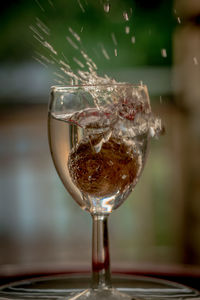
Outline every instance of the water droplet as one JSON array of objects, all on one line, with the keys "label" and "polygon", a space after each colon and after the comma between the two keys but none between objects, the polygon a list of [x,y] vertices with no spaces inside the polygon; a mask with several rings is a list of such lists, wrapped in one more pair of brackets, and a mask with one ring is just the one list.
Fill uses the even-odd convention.
[{"label": "water droplet", "polygon": [[70,32],[77,41],[80,42],[81,40],[80,36],[70,27],[68,28]]},{"label": "water droplet", "polygon": [[117,43],[116,37],[114,33],[111,33],[111,35],[113,42],[116,47]]},{"label": "water droplet", "polygon": [[61,60],[58,62],[66,68],[66,69],[70,69],[70,66],[67,64],[62,60]]},{"label": "water droplet", "polygon": [[35,50],[36,55],[37,55],[44,61],[49,64],[54,64],[54,61],[52,61],[45,56],[40,53],[36,51]]},{"label": "water droplet", "polygon": [[127,22],[129,19],[129,17],[127,12],[125,11],[124,10],[123,15],[124,18]]},{"label": "water droplet", "polygon": [[107,3],[105,4],[104,5],[104,10],[107,14],[110,10],[110,5],[111,4]]},{"label": "water droplet", "polygon": [[38,0],[35,0],[35,1],[39,7],[44,13],[45,11],[43,7]]},{"label": "water droplet", "polygon": [[54,8],[54,6],[51,0],[48,0],[48,1],[50,5],[50,6]]},{"label": "water droplet", "polygon": [[177,17],[177,21],[180,25],[181,24],[181,20],[180,17]]},{"label": "water droplet", "polygon": [[166,49],[161,49],[161,53],[162,57],[166,58],[167,57],[167,53]]},{"label": "water droplet", "polygon": [[46,41],[43,42],[44,47],[48,48],[53,54],[57,55],[57,51],[53,48],[53,46]]},{"label": "water droplet", "polygon": [[63,105],[64,97],[64,95],[62,95],[60,96],[61,100],[61,105]]},{"label": "water droplet", "polygon": [[130,33],[130,28],[131,27],[127,26],[125,28],[125,33],[128,34]]},{"label": "water droplet", "polygon": [[67,40],[74,49],[78,50],[79,47],[73,42],[71,38],[67,36],[66,38]]},{"label": "water droplet", "polygon": [[[31,25],[31,26],[28,27],[40,38],[40,40],[44,40],[44,38],[35,27]],[[37,38],[36,37],[36,39],[37,39]]]},{"label": "water droplet", "polygon": [[80,1],[81,0],[77,0],[78,3],[80,8],[81,8],[82,12],[85,13],[85,10]]},{"label": "water droplet", "polygon": [[[62,79],[65,79],[65,77],[59,73],[58,72],[54,72],[53,74]],[[62,94],[61,98],[63,101],[62,96],[64,97]]]},{"label": "water droplet", "polygon": [[62,55],[66,62],[69,63],[69,61],[63,52],[61,52]]},{"label": "water droplet", "polygon": [[59,64],[59,62],[55,57],[55,55],[54,57],[51,53],[50,56],[53,60],[53,63],[56,62],[54,63]]},{"label": "water droplet", "polygon": [[112,160],[110,160],[109,163],[109,165],[113,166],[112,165],[114,164]]},{"label": "water droplet", "polygon": [[43,22],[38,18],[36,18],[36,24],[41,31],[47,35],[50,35],[50,29],[43,23],[45,22]]},{"label": "water droplet", "polygon": [[46,68],[47,68],[47,65],[42,61],[38,58],[34,56],[33,57],[34,59]]},{"label": "water droplet", "polygon": [[73,57],[73,59],[77,64],[78,65],[82,68],[86,67],[84,65],[84,64],[75,57]]},{"label": "water droplet", "polygon": [[151,137],[154,137],[155,135],[155,131],[153,127],[150,127],[149,129],[149,133]]},{"label": "water droplet", "polygon": [[64,85],[64,82],[60,80],[59,80],[56,78],[54,78],[54,80],[57,84],[62,85]]},{"label": "water droplet", "polygon": [[131,38],[131,43],[134,44],[135,42],[135,37],[133,35]]},{"label": "water droplet", "polygon": [[199,63],[196,57],[193,57],[193,61],[195,65],[198,65]]},{"label": "water droplet", "polygon": [[106,50],[102,44],[101,47],[102,53],[107,60],[110,60],[110,58]]}]

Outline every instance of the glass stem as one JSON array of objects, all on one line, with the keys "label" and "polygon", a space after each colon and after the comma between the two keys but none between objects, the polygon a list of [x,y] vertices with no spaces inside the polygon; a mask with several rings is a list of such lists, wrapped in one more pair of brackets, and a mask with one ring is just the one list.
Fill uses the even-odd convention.
[{"label": "glass stem", "polygon": [[94,214],[95,215],[92,215],[93,222],[93,226],[92,249],[92,287],[93,289],[97,289],[101,288],[103,289],[110,288],[111,286],[110,260],[109,253],[108,229],[107,223],[108,215],[98,215]]}]

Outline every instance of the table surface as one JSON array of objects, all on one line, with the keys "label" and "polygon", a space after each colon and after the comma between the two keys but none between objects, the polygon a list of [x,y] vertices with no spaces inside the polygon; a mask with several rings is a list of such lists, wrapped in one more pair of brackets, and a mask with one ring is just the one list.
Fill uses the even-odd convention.
[{"label": "table surface", "polygon": [[[126,269],[116,268],[111,271],[114,273],[118,273],[130,275],[135,275],[146,276],[163,279],[179,283],[196,289],[200,292],[200,270],[192,267],[190,268],[175,268],[173,269],[169,268],[165,270],[156,268],[154,269],[141,270],[136,268],[134,269]],[[45,276],[70,274],[75,273],[89,273],[90,270],[82,268],[81,269],[73,268],[69,269],[65,268],[60,269],[58,268],[48,268],[41,270],[26,268],[22,268],[24,267],[19,268],[15,267],[15,268],[4,269],[0,269],[0,285],[8,284],[15,281]]]}]

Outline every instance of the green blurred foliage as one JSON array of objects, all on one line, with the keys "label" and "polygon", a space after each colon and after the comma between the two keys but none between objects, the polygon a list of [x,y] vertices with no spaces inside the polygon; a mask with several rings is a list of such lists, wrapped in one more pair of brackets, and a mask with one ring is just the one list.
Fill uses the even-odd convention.
[{"label": "green blurred foliage", "polygon": [[[97,64],[103,68],[112,69],[123,67],[145,66],[156,65],[170,65],[172,61],[172,35],[175,26],[172,13],[172,0],[156,0],[148,2],[143,0],[110,0],[110,10],[108,13],[104,11],[104,4],[109,2],[86,0],[75,0],[71,1],[61,0],[20,0],[16,1],[8,1],[4,4],[1,12],[0,25],[1,44],[0,49],[0,58],[1,62],[5,61],[12,62],[19,62],[32,59],[35,55],[34,50],[49,58],[51,54],[50,51],[43,46],[33,37],[33,33],[30,29],[30,25],[35,26],[37,17],[49,27],[50,31],[50,35],[44,37],[55,49],[58,53],[58,58],[61,58],[63,52],[68,59],[73,68],[77,68],[72,59],[74,56],[80,58],[79,52],[72,47],[66,40],[66,35],[70,36],[69,26],[80,35],[83,49],[94,59]],[[102,53],[102,43],[111,59],[107,61]],[[127,22],[123,17],[123,12],[127,11],[130,16],[132,8],[132,15]],[[117,48],[114,44],[111,37],[111,33],[115,34],[118,43]],[[166,49],[168,57],[164,58],[161,54],[161,49]],[[130,26],[130,33],[126,35],[125,30],[125,26]],[[118,51],[118,56],[115,58],[114,51],[115,46]],[[135,44],[131,43],[131,36],[135,36]],[[84,12],[82,10],[79,3],[83,6]]]}]

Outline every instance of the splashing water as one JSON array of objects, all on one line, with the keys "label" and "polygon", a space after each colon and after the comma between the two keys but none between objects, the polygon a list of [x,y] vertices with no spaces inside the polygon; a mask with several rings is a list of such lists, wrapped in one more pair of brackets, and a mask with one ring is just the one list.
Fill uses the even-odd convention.
[{"label": "splashing water", "polygon": [[105,4],[104,5],[104,10],[107,14],[110,10],[110,5],[111,4],[107,3]]},{"label": "splashing water", "polygon": [[44,8],[43,7],[39,1],[37,0],[35,0],[36,3],[43,13],[44,12],[45,12]]},{"label": "splashing water", "polygon": [[[68,35],[66,35],[66,40],[69,44],[77,53],[82,58],[80,58],[75,55],[71,58],[76,64],[78,68],[77,71],[73,71],[68,60],[63,52],[60,54],[48,40],[51,32],[47,25],[38,18],[36,18],[35,26],[30,26],[30,28],[33,33],[34,38],[44,47],[49,51],[49,58],[36,52],[37,57],[34,58],[46,67],[48,64],[53,65],[58,67],[58,70],[53,74],[56,76],[55,80],[58,84],[64,86],[69,85],[115,85],[120,84],[115,79],[111,78],[105,74],[104,76],[99,76],[97,72],[98,68],[95,62],[90,58],[85,50],[83,50],[81,37],[72,27],[68,27]],[[154,118],[151,113],[148,113],[143,120],[142,117],[134,130],[137,132],[137,128],[142,130],[142,126],[149,130],[151,136],[157,136],[161,131],[161,123],[160,119]],[[118,43],[115,33],[111,32],[111,38],[114,45],[113,53],[116,58],[118,55]],[[101,54],[106,60],[110,60],[110,56],[104,45],[100,43]],[[100,109],[99,99],[99,94],[94,91],[92,95],[97,109]],[[122,15],[125,21],[128,22],[132,14],[132,9],[129,11],[123,11]],[[110,11],[110,5],[108,2],[103,5],[104,12],[109,13]],[[85,13],[85,9],[82,4],[81,0],[77,0],[79,6],[82,12]],[[130,25],[125,25],[125,34],[130,34]],[[163,57],[167,57],[166,49],[161,49],[161,54]],[[130,40],[133,45],[135,42],[135,36],[131,36]],[[49,4],[53,7],[53,3],[49,0]],[[84,30],[81,26],[80,33]],[[194,64],[198,63],[194,58]],[[139,84],[143,85],[142,80]],[[144,125],[139,126],[139,123]],[[35,0],[39,4],[38,0]]]},{"label": "splashing water", "polygon": [[117,46],[117,42],[116,37],[114,33],[111,33],[112,40],[115,46]]},{"label": "splashing water", "polygon": [[123,15],[124,19],[127,21],[129,21],[129,17],[127,12],[125,11],[124,10]]},{"label": "splashing water", "polygon": [[107,60],[111,59],[110,58],[108,54],[108,53],[103,45],[101,45],[101,47],[102,53]]},{"label": "splashing water", "polygon": [[127,26],[125,28],[125,33],[128,34],[130,33],[130,28],[131,27]]},{"label": "splashing water", "polygon": [[134,44],[135,42],[135,36],[132,36],[131,39],[131,43]]},{"label": "splashing water", "polygon": [[166,58],[167,57],[167,53],[166,49],[161,49],[161,53],[162,57]]},{"label": "splashing water", "polygon": [[73,37],[79,42],[81,42],[81,39],[79,35],[70,27],[69,28],[70,33],[74,36]]},{"label": "splashing water", "polygon": [[77,0],[80,8],[83,13],[85,13],[85,10],[83,6],[80,1],[81,0]]},{"label": "splashing water", "polygon": [[198,65],[199,63],[197,57],[193,57],[193,59],[194,65]]},{"label": "splashing water", "polygon": [[[34,37],[44,48],[48,49],[49,53],[50,59],[44,55],[40,55],[37,51],[35,59],[46,67],[48,64],[56,66],[60,69],[56,72],[54,72],[56,82],[63,85],[70,84],[111,84],[117,82],[113,79],[110,78],[106,75],[100,77],[97,73],[98,69],[96,63],[88,56],[86,52],[82,47],[82,43],[80,35],[70,26],[68,28],[69,33],[66,37],[66,40],[70,46],[76,51],[79,56],[81,55],[82,59],[78,58],[75,54],[72,59],[76,64],[79,69],[76,71],[72,70],[70,64],[68,60],[62,52],[62,59],[59,58],[60,54],[53,45],[49,42],[50,30],[46,24],[38,18],[36,18],[36,22],[34,26],[32,24],[30,27]],[[111,34],[112,41],[114,45],[113,54],[116,58],[118,55],[118,48],[117,50],[118,42],[116,36],[113,31]],[[110,54],[102,43],[100,43],[101,56],[108,61],[111,59]],[[128,11],[123,11],[122,15],[125,21],[128,22],[132,14],[132,8]],[[85,8],[82,0],[77,0],[78,5],[82,12],[83,13],[87,12]],[[103,8],[106,13],[109,13],[111,7],[109,2],[105,2],[103,5]],[[130,34],[130,27],[127,25],[125,28],[125,34]],[[43,12],[44,10],[39,1],[40,0],[34,0]],[[51,0],[48,0],[50,6],[54,8],[54,6]],[[135,44],[135,38],[133,36],[130,43]],[[81,34],[83,31],[83,25],[80,30]],[[85,0],[84,5],[88,5]]]}]

